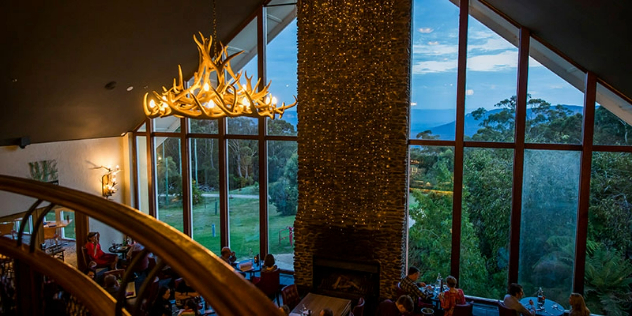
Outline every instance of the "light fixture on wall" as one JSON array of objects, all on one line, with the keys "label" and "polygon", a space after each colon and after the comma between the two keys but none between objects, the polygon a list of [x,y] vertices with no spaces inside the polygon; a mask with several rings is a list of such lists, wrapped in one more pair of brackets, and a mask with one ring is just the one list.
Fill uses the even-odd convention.
[{"label": "light fixture on wall", "polygon": [[116,174],[121,171],[118,165],[114,169],[109,166],[107,167],[103,166],[100,168],[106,169],[107,173],[102,176],[102,196],[106,198],[106,199],[113,195],[116,191],[115,185],[117,184],[116,179]]},{"label": "light fixture on wall", "polygon": [[[200,33],[201,42],[193,35],[194,40],[198,46],[199,58],[198,70],[194,74],[192,84],[185,88],[181,68],[179,64],[179,82],[174,78],[173,86],[168,90],[163,86],[163,93],[153,92],[155,97],[148,100],[149,92],[144,95],[144,110],[147,117],[151,118],[171,116],[204,119],[215,119],[225,117],[235,117],[239,116],[276,118],[277,113],[281,117],[286,109],[293,107],[297,104],[297,99],[291,104],[277,106],[277,100],[269,92],[270,83],[257,91],[260,84],[259,79],[253,87],[252,82],[253,77],[244,76],[245,84],[240,83],[242,72],[234,73],[230,64],[230,60],[244,51],[228,55],[227,48],[220,44],[221,50],[217,50],[217,38],[216,34],[207,38]],[[216,33],[215,1],[213,1],[213,17],[214,33]]]}]

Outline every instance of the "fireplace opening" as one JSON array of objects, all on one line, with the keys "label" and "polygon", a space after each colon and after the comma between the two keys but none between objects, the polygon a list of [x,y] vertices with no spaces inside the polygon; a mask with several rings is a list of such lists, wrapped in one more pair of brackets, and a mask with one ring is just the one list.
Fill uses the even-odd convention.
[{"label": "fireplace opening", "polygon": [[368,301],[376,301],[379,297],[380,262],[363,262],[337,259],[322,257],[314,257],[313,266],[313,287],[315,292],[324,295],[349,299],[356,303],[361,296]]}]

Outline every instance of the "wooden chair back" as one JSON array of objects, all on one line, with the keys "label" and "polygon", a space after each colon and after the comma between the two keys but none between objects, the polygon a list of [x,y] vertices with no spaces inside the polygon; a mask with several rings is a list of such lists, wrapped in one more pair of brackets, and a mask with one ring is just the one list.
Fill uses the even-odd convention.
[{"label": "wooden chair back", "polygon": [[363,313],[365,302],[364,298],[360,297],[358,301],[358,303],[353,309],[352,315],[353,314],[357,316],[363,316]]},{"label": "wooden chair back", "polygon": [[10,222],[6,222],[8,223],[0,223],[0,236],[11,235],[13,239],[13,233],[14,223]]},{"label": "wooden chair back", "polygon": [[291,284],[284,287],[283,287],[281,291],[284,304],[287,305],[292,310],[297,306],[300,301],[300,297],[299,295],[297,286],[295,284]]},{"label": "wooden chair back", "polygon": [[453,312],[453,316],[472,316],[473,314],[473,304],[465,302],[467,303],[463,304],[457,304],[454,308]]},{"label": "wooden chair back", "polygon": [[506,307],[502,301],[498,301],[499,316],[517,316],[518,314],[516,310]]},{"label": "wooden chair back", "polygon": [[51,239],[55,239],[59,237],[59,236],[57,233],[57,227],[43,227],[44,235],[44,239],[46,240]]},{"label": "wooden chair back", "polygon": [[275,270],[266,272],[261,272],[261,279],[256,285],[261,291],[269,297],[276,299],[277,304],[279,304],[278,294],[279,290],[280,282],[280,269],[276,268]]},{"label": "wooden chair back", "polygon": [[110,270],[103,273],[103,275],[104,277],[108,275],[115,275],[118,280],[122,280],[125,272],[125,269],[117,269],[115,270]]}]

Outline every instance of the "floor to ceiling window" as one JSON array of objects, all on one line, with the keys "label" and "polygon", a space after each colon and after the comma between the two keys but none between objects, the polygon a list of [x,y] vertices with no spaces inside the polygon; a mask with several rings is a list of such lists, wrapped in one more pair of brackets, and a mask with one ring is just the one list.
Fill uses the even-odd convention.
[{"label": "floor to ceiling window", "polygon": [[[297,119],[296,108],[290,108],[281,118],[269,119],[242,117],[209,120],[168,118],[154,119],[147,123],[153,128],[148,132],[144,125],[136,133],[136,151],[140,171],[143,164],[154,164],[153,171],[147,177],[136,175],[140,193],[148,186],[152,187],[153,199],[146,201],[141,198],[138,204],[160,220],[191,236],[195,240],[218,255],[223,246],[230,246],[239,260],[249,259],[258,254],[271,253],[277,257],[277,265],[283,269],[293,270],[293,228],[297,205]],[[231,60],[232,70],[242,72],[241,84],[246,86],[248,79],[253,87],[261,80],[262,85],[272,82],[268,91],[281,103],[293,104],[297,85],[296,8],[294,4],[282,5],[270,3],[270,7],[262,8],[260,14],[248,23],[244,29],[228,43],[228,54],[244,51]],[[267,45],[264,51],[257,46],[262,16],[267,20]],[[259,73],[262,61],[266,63],[267,73]],[[148,154],[145,148],[151,144],[152,149]],[[183,192],[189,192],[189,197],[184,196]],[[261,158],[262,151],[267,154]]]},{"label": "floor to ceiling window", "polygon": [[[468,1],[469,7],[461,9],[450,0],[414,0],[410,139],[408,264],[421,268],[423,282],[433,282],[437,275],[455,274],[466,295],[502,300],[509,282],[521,282],[526,296],[534,296],[541,287],[547,297],[569,310],[568,297],[572,291],[582,292],[592,312],[600,314],[617,314],[626,311],[632,300],[621,293],[629,293],[632,277],[632,264],[629,258],[632,247],[631,187],[627,184],[631,170],[630,126],[615,114],[625,115],[620,106],[630,107],[629,103],[594,80],[591,94],[585,91],[587,75],[579,66],[570,63],[533,37],[521,41],[519,27],[505,20],[479,1]],[[457,25],[459,9],[470,14],[466,25]],[[467,45],[466,54],[458,57],[459,45]],[[456,41],[462,33],[467,34],[466,41]],[[583,104],[596,96],[597,104]],[[590,180],[590,191],[580,188]],[[520,74],[521,61],[527,71]],[[576,249],[585,248],[585,253],[576,253]],[[529,57],[520,59],[519,51]],[[590,120],[594,109],[594,127]],[[586,136],[593,132],[594,140]],[[458,69],[459,61],[465,70]],[[454,133],[463,130],[463,136]]]}]

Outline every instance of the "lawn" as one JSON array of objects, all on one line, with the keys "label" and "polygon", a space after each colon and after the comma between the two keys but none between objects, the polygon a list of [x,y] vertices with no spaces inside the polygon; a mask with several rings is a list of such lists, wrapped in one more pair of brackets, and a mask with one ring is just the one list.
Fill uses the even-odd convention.
[{"label": "lawn", "polygon": [[[260,233],[259,228],[259,199],[250,197],[239,197],[233,196],[229,201],[229,218],[230,240],[231,249],[236,252],[238,260],[250,258],[259,252]],[[203,201],[193,207],[193,239],[217,254],[220,250],[220,233],[219,202],[217,197],[208,197],[202,197]],[[293,254],[293,246],[290,245],[288,228],[293,226],[295,216],[279,216],[274,205],[269,204],[269,252],[275,254]],[[159,219],[182,231],[183,227],[182,210],[181,203],[173,203],[167,207],[161,207],[159,211]],[[244,189],[240,191],[230,191],[235,195],[253,194]],[[281,234],[281,242],[278,241]]]}]

